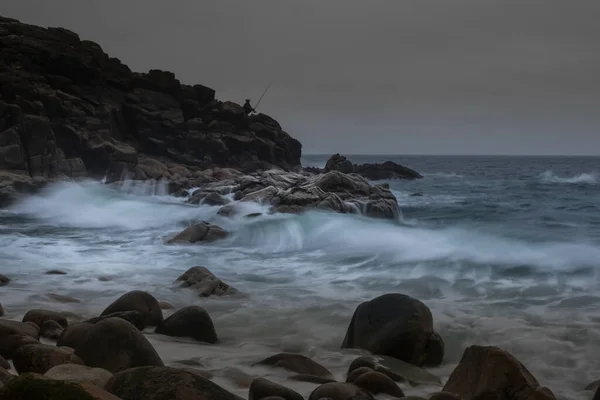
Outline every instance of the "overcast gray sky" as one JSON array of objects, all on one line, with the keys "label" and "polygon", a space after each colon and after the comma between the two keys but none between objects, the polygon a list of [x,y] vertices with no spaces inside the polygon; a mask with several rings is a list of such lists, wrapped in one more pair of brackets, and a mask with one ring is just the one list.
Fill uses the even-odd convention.
[{"label": "overcast gray sky", "polygon": [[286,130],[303,142],[305,153],[458,154],[600,154],[600,0],[297,0],[178,0],[1,0],[0,14],[34,24],[65,27],[75,31],[83,38],[98,42],[106,52],[121,59],[137,72],[157,68],[174,71],[183,83],[201,83],[216,89],[219,99],[241,102],[248,96],[255,102],[267,85],[273,85],[258,108],[279,120]]}]

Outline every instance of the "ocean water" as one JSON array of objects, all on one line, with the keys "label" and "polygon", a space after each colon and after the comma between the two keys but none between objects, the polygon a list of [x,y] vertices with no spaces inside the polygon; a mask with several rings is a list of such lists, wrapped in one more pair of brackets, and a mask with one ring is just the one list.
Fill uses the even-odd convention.
[{"label": "ocean water", "polygon": [[[194,357],[217,375],[216,382],[244,397],[248,394],[239,376],[265,376],[308,395],[315,385],[286,381],[286,372],[250,365],[280,351],[300,352],[324,364],[341,380],[350,361],[362,352],[339,348],[356,305],[385,293],[400,292],[419,298],[431,308],[436,328],[446,342],[445,364],[430,371],[446,380],[468,345],[475,344],[497,345],[511,352],[561,399],[589,399],[593,393],[582,389],[600,375],[600,158],[514,157],[349,156],[356,163],[393,160],[404,164],[424,174],[422,181],[389,181],[403,212],[403,221],[381,221],[352,215],[312,212],[301,215],[267,215],[254,219],[218,217],[218,207],[184,205],[180,199],[166,196],[163,188],[135,182],[118,189],[96,182],[60,183],[0,211],[0,272],[12,278],[10,285],[0,288],[0,298],[9,318],[20,319],[28,309],[39,308],[68,311],[83,318],[95,316],[122,293],[135,289],[146,290],[178,307],[194,304],[204,306],[213,318],[221,343],[212,346],[147,334],[167,364]],[[189,290],[173,288],[173,281],[190,266],[204,265],[243,294],[227,298],[198,298]],[[210,245],[166,246],[162,240],[198,220],[211,221],[234,233],[228,240]],[[408,395],[430,394],[440,387],[422,386],[404,388]],[[81,303],[57,303],[45,297],[48,292],[73,297]],[[324,166],[327,156],[305,156],[303,165]],[[63,269],[68,275],[50,276],[43,273],[51,269]],[[263,210],[260,205],[248,205],[250,212]]]}]

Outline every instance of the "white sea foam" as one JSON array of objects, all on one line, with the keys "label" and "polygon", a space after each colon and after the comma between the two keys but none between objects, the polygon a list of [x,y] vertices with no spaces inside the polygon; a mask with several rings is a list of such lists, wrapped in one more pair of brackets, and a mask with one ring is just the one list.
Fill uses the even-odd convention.
[{"label": "white sea foam", "polygon": [[543,172],[540,176],[540,180],[544,183],[574,184],[598,184],[598,175],[595,173],[583,173],[569,177],[561,177],[556,175],[550,170]]}]

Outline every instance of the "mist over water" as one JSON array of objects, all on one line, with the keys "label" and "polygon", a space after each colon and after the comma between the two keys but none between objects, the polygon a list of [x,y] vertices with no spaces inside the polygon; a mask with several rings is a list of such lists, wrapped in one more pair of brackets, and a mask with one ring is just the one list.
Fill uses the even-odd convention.
[{"label": "mist over water", "polygon": [[[280,351],[299,351],[326,365],[341,379],[349,363],[360,351],[340,351],[339,347],[357,304],[388,292],[403,292],[424,301],[432,310],[436,327],[446,342],[446,361],[433,372],[446,379],[469,344],[495,344],[513,353],[560,398],[583,399],[592,395],[580,389],[600,377],[600,305],[598,267],[600,256],[600,185],[596,178],[600,160],[592,158],[416,157],[349,157],[357,163],[392,159],[424,173],[424,180],[390,182],[404,214],[404,221],[383,221],[352,215],[312,212],[301,215],[266,214],[267,207],[247,203],[248,213],[263,212],[261,218],[220,217],[217,207],[186,205],[182,199],[166,196],[163,189],[136,182],[120,188],[94,182],[62,183],[29,197],[0,212],[0,272],[13,279],[10,285],[2,288],[2,303],[9,318],[20,318],[30,308],[46,308],[69,311],[86,318],[98,314],[119,295],[133,289],[146,290],[178,307],[195,304],[205,307],[213,319],[221,342],[215,347],[153,335],[148,336],[166,363],[195,356],[218,374],[231,367],[281,381],[280,371],[250,368],[252,363]],[[172,283],[186,268],[202,264],[243,294],[237,297],[210,299],[196,297],[191,291],[172,288]],[[166,246],[164,240],[200,219],[214,223],[233,233],[227,240],[210,245]],[[67,295],[82,301],[75,304],[54,303],[45,296],[46,292]],[[313,386],[289,381],[285,384],[308,396]],[[246,390],[235,387],[229,379],[219,378],[221,384],[243,396]],[[324,165],[326,157],[306,157],[304,165]],[[406,388],[409,395],[436,391],[435,387]],[[49,269],[66,270],[64,277],[43,275]]]}]

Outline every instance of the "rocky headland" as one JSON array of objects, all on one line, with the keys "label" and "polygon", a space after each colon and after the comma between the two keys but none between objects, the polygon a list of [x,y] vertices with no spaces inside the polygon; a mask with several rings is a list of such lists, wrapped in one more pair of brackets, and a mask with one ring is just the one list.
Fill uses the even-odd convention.
[{"label": "rocky headland", "polygon": [[[75,33],[59,28],[43,28],[0,17],[0,200],[8,201],[58,180],[101,179],[116,186],[126,179],[167,181],[170,193],[186,197],[186,203],[218,206],[220,216],[241,213],[239,203],[250,202],[269,204],[273,212],[296,213],[309,209],[362,214],[375,218],[397,219],[401,212],[389,186],[370,182],[383,179],[421,179],[417,172],[393,163],[355,165],[339,154],[332,156],[324,170],[300,168],[301,144],[265,114],[247,115],[238,103],[217,101],[214,90],[202,85],[182,85],[171,72],[153,70],[147,73],[135,73],[117,59],[107,56],[98,44],[81,39]],[[518,359],[498,347],[473,345],[466,349],[453,373],[445,380],[426,370],[445,363],[446,343],[435,329],[432,313],[425,303],[401,293],[389,293],[358,305],[339,347],[340,351],[360,350],[364,355],[355,358],[343,375],[331,373],[328,366],[299,353],[280,353],[243,365],[253,373],[242,375],[226,370],[208,370],[193,358],[167,364],[148,338],[185,338],[200,346],[214,346],[220,342],[219,329],[205,308],[191,304],[177,310],[142,288],[124,294],[97,315],[80,316],[47,309],[30,309],[21,319],[0,319],[0,400],[39,399],[153,400],[241,399],[214,381],[218,378],[246,391],[248,400],[357,399],[392,398],[450,400],[554,400],[554,394],[540,383]],[[233,288],[205,268],[196,265],[174,280],[173,290],[224,301],[227,296],[243,296],[243,288]],[[212,242],[228,236],[222,228],[200,221],[169,240],[173,243]],[[263,378],[265,369],[282,371],[285,375],[277,382]],[[80,304],[80,300],[50,293],[56,301]],[[303,393],[289,388],[298,381],[306,385]],[[0,274],[0,286],[12,285],[10,278]],[[426,397],[416,397],[413,392],[425,387]],[[59,277],[66,273],[54,269],[47,273]],[[0,303],[0,317],[6,313]]]}]

